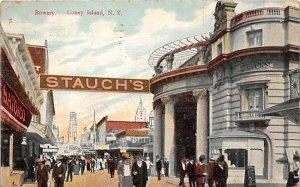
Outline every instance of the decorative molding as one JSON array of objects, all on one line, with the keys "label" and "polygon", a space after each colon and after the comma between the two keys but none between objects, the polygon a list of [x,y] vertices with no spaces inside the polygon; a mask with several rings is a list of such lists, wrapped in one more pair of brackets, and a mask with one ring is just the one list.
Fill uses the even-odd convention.
[{"label": "decorative molding", "polygon": [[197,90],[193,90],[193,96],[197,98],[198,99],[207,99],[208,93],[207,89],[195,89]]},{"label": "decorative molding", "polygon": [[165,96],[161,98],[162,103],[165,105],[170,101],[170,96]]}]

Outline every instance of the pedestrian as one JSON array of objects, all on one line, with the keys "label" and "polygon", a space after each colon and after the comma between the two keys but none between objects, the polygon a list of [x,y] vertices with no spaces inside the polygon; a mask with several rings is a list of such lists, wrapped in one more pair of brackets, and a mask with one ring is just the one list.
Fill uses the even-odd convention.
[{"label": "pedestrian", "polygon": [[51,167],[51,162],[49,158],[47,158],[45,162],[45,165],[47,169],[48,173],[50,173]]},{"label": "pedestrian", "polygon": [[38,166],[36,167],[37,179],[38,187],[47,187],[48,185],[47,186],[48,178],[48,170],[45,164],[45,160],[43,159],[39,159],[38,162]]},{"label": "pedestrian", "polygon": [[110,157],[108,161],[108,169],[112,179],[113,177],[114,179],[115,165],[114,161],[112,157]]},{"label": "pedestrian", "polygon": [[90,171],[91,167],[91,161],[89,157],[86,159],[86,163],[87,171]]},{"label": "pedestrian", "polygon": [[228,166],[226,162],[225,163],[225,159],[224,155],[220,155],[217,162],[215,172],[215,179],[216,187],[225,187],[227,186],[228,170]]},{"label": "pedestrian", "polygon": [[81,158],[81,175],[83,175],[85,168],[86,163],[85,165],[85,159],[82,155]]},{"label": "pedestrian", "polygon": [[145,160],[147,167],[148,176],[151,176],[151,167],[153,167],[153,163],[151,162],[149,157],[146,157],[146,160]]},{"label": "pedestrian", "polygon": [[74,175],[79,175],[80,167],[80,162],[78,157],[77,156],[75,160],[74,171]]},{"label": "pedestrian", "polygon": [[146,187],[147,182],[148,180],[147,165],[142,159],[142,155],[143,154],[139,153],[136,158],[136,162],[132,165],[132,175],[133,185],[136,187]]},{"label": "pedestrian", "polygon": [[91,172],[94,172],[95,170],[96,161],[94,157],[92,157],[91,160]]},{"label": "pedestrian", "polygon": [[64,181],[66,169],[63,163],[62,162],[62,157],[58,157],[56,161],[56,163],[53,168],[52,175],[52,177],[54,181],[54,187],[63,187],[64,185]]},{"label": "pedestrian", "polygon": [[133,186],[131,172],[131,159],[129,153],[124,153],[122,154],[123,160],[119,160],[117,172],[119,177],[119,187],[131,187]]},{"label": "pedestrian", "polygon": [[100,170],[103,170],[104,169],[103,164],[104,161],[103,161],[102,157],[100,157],[99,162],[100,166]]},{"label": "pedestrian", "polygon": [[168,177],[169,177],[169,162],[167,158],[165,158],[164,161],[164,166],[165,176]]},{"label": "pedestrian", "polygon": [[293,160],[291,164],[290,165],[290,169],[288,177],[287,186],[295,186],[299,181],[299,177],[298,173],[299,171],[299,167],[297,163],[298,161],[299,163],[299,157],[295,155],[293,156]]},{"label": "pedestrian", "polygon": [[73,173],[75,164],[75,162],[73,158],[71,158],[68,163],[68,169],[66,182],[68,182],[69,180],[69,175],[70,177],[70,182],[72,182],[73,177]]},{"label": "pedestrian", "polygon": [[160,159],[158,155],[156,157],[156,168],[158,180],[161,180],[161,176],[162,164]]},{"label": "pedestrian", "polygon": [[51,168],[52,170],[54,166],[56,162],[56,161],[53,156],[51,159]]},{"label": "pedestrian", "polygon": [[28,159],[28,165],[27,163],[28,167],[28,170],[27,168],[28,172],[28,178],[31,179],[32,182],[36,181],[35,180],[35,174],[34,170],[35,166],[34,165],[35,161],[34,156],[30,156]]},{"label": "pedestrian", "polygon": [[214,187],[215,185],[215,173],[216,165],[215,160],[212,156],[209,161],[208,165],[207,169],[208,167],[207,175],[208,173],[207,177],[208,185],[210,187]]},{"label": "pedestrian", "polygon": [[179,186],[185,187],[184,179],[186,174],[186,161],[185,157],[183,157],[178,165],[178,170],[180,181]]},{"label": "pedestrian", "polygon": [[190,187],[194,187],[196,186],[195,181],[195,163],[193,159],[190,159],[187,163],[187,173],[189,180],[189,185]]},{"label": "pedestrian", "polygon": [[197,187],[204,187],[205,183],[205,178],[206,174],[204,160],[205,162],[205,157],[206,156],[202,155],[199,157],[199,161],[196,165],[195,171],[196,183]]}]

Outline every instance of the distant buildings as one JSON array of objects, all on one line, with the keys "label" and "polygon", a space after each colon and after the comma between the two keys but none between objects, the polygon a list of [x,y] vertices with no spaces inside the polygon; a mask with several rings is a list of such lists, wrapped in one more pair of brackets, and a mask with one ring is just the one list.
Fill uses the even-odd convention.
[{"label": "distant buildings", "polygon": [[78,146],[77,143],[78,143],[77,138],[77,117],[75,112],[70,112],[69,128],[68,131],[68,143],[72,146],[76,147]]}]

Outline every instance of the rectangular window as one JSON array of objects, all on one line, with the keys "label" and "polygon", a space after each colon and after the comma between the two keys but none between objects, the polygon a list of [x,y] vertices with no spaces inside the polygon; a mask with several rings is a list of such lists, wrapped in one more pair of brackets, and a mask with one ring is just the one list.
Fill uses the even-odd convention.
[{"label": "rectangular window", "polygon": [[263,94],[262,89],[248,89],[250,90],[246,90],[246,98],[248,101],[248,111],[258,110],[262,110],[263,108]]},{"label": "rectangular window", "polygon": [[251,31],[247,32],[247,36],[248,46],[251,47],[257,47],[262,46],[262,30],[253,30],[255,31]]},{"label": "rectangular window", "polygon": [[217,46],[217,56],[221,55],[222,53],[222,43],[219,43]]},{"label": "rectangular window", "polygon": [[248,159],[247,150],[243,149],[226,149],[225,152],[228,156],[228,162],[229,160],[228,166],[231,167],[245,167]]},{"label": "rectangular window", "polygon": [[265,109],[267,101],[266,89],[266,85],[263,83],[264,84],[256,83],[258,84],[240,86],[242,87],[240,88],[241,102],[241,111],[260,111],[264,109]]}]

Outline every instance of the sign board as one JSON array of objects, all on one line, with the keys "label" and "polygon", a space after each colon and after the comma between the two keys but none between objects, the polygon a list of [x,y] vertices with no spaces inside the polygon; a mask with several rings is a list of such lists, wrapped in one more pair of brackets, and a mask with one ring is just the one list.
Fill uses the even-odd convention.
[{"label": "sign board", "polygon": [[120,151],[122,153],[126,153],[127,150],[125,148],[121,148]]},{"label": "sign board", "polygon": [[95,144],[94,147],[95,150],[109,150],[109,144]]},{"label": "sign board", "polygon": [[254,187],[256,186],[255,171],[255,166],[247,166],[245,169],[245,175],[244,182],[244,186],[249,187]]},{"label": "sign board", "polygon": [[150,80],[142,79],[124,79],[112,78],[90,77],[68,76],[52,75],[48,75],[42,74],[44,75],[40,75],[40,89],[63,90],[80,90],[97,91],[101,91],[124,92],[129,92],[150,93]]}]

